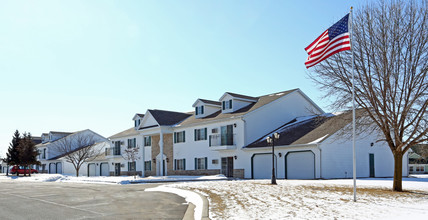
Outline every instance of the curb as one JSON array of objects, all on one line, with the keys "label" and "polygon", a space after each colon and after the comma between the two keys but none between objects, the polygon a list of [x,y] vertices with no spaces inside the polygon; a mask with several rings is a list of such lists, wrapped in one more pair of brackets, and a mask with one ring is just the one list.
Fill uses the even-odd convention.
[{"label": "curb", "polygon": [[[192,192],[197,194],[201,198],[203,202],[202,207],[202,213],[201,220],[210,220],[209,215],[209,202],[207,198],[199,193],[192,191]],[[195,219],[194,214],[194,210],[196,207],[193,203],[189,203],[188,207],[183,218],[183,220],[191,220]]]}]

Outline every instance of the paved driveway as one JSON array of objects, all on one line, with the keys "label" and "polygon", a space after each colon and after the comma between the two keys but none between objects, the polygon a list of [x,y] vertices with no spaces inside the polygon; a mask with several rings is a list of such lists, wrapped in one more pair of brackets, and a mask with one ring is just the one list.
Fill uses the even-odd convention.
[{"label": "paved driveway", "polygon": [[6,181],[0,183],[0,219],[59,219],[63,220],[70,219],[182,219],[188,206],[183,198],[173,194],[157,192],[145,192],[144,189],[154,187],[160,184],[113,185],[100,184],[64,183],[45,183]]}]

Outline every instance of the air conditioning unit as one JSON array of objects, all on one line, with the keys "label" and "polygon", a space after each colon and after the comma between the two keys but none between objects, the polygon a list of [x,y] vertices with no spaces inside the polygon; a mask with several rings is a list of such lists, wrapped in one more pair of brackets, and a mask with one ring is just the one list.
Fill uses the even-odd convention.
[{"label": "air conditioning unit", "polygon": [[218,128],[214,128],[213,130],[212,128],[212,133],[218,133]]},{"label": "air conditioning unit", "polygon": [[124,145],[124,141],[122,141],[121,140],[120,145]]},{"label": "air conditioning unit", "polygon": [[125,164],[121,164],[120,167],[123,168],[125,167]]}]

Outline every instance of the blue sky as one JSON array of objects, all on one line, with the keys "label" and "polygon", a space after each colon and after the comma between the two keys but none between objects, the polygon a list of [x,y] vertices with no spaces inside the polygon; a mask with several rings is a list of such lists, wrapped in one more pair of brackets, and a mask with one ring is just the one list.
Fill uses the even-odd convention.
[{"label": "blue sky", "polygon": [[328,103],[312,81],[307,77],[304,63],[306,56],[304,48],[326,29],[346,14],[352,4],[356,8],[367,1],[338,0],[274,1],[116,1],[10,1],[0,1],[0,156],[4,156],[15,129],[30,132],[35,136],[51,131],[76,131],[88,128],[107,137],[133,126],[132,118],[135,113],[145,113],[146,109],[160,109],[176,111],[191,111],[193,102],[198,98],[217,100],[227,91],[253,96],[258,96],[295,88],[299,88],[325,110]]}]

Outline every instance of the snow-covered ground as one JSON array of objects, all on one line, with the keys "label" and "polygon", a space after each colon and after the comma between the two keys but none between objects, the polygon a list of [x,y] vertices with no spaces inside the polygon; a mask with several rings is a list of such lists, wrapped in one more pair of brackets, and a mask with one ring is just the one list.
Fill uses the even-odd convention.
[{"label": "snow-covered ground", "polygon": [[[177,194],[196,205],[195,216],[200,216],[202,211],[202,200],[194,193],[182,189],[194,191],[206,196],[210,202],[210,219],[284,219],[288,218],[297,219],[399,219],[411,218],[415,219],[428,216],[428,175],[414,175],[410,178],[403,178],[403,188],[405,192],[392,192],[392,178],[370,178],[357,180],[357,203],[353,202],[352,187],[353,183],[351,179],[323,180],[277,180],[278,185],[270,185],[270,180],[204,181],[208,180],[222,180],[226,179],[223,175],[207,176],[176,176],[136,178],[132,176],[106,177],[78,177],[55,174],[37,174],[30,177],[24,177],[6,176],[0,173],[0,181],[66,182],[120,184],[180,181],[176,183],[161,186],[157,188],[150,189],[150,191],[163,191]],[[194,181],[192,182],[180,182],[181,181]]]},{"label": "snow-covered ground", "polygon": [[192,181],[217,180],[221,180],[228,179],[223,175],[201,176],[152,176],[143,178],[139,177],[134,178],[134,176],[91,176],[93,177],[82,176],[78,177],[59,174],[32,174],[31,177],[21,175],[18,177],[14,175],[5,176],[5,174],[0,174],[0,180],[8,180],[34,182],[69,182],[92,183],[115,184],[145,183],[162,182]]},{"label": "snow-covered ground", "polygon": [[[428,177],[419,175],[418,178],[404,178],[403,187],[406,192],[392,192],[392,179],[357,179],[357,202],[353,202],[352,187],[353,183],[351,179],[341,180],[278,180],[278,185],[270,185],[270,180],[250,180],[178,183],[165,186],[183,189],[187,189],[198,192],[208,197],[210,204],[210,219],[285,219],[289,218],[296,219],[404,219],[409,218],[416,219],[421,216],[424,220],[428,215]],[[164,192],[165,185],[158,189]]]}]

